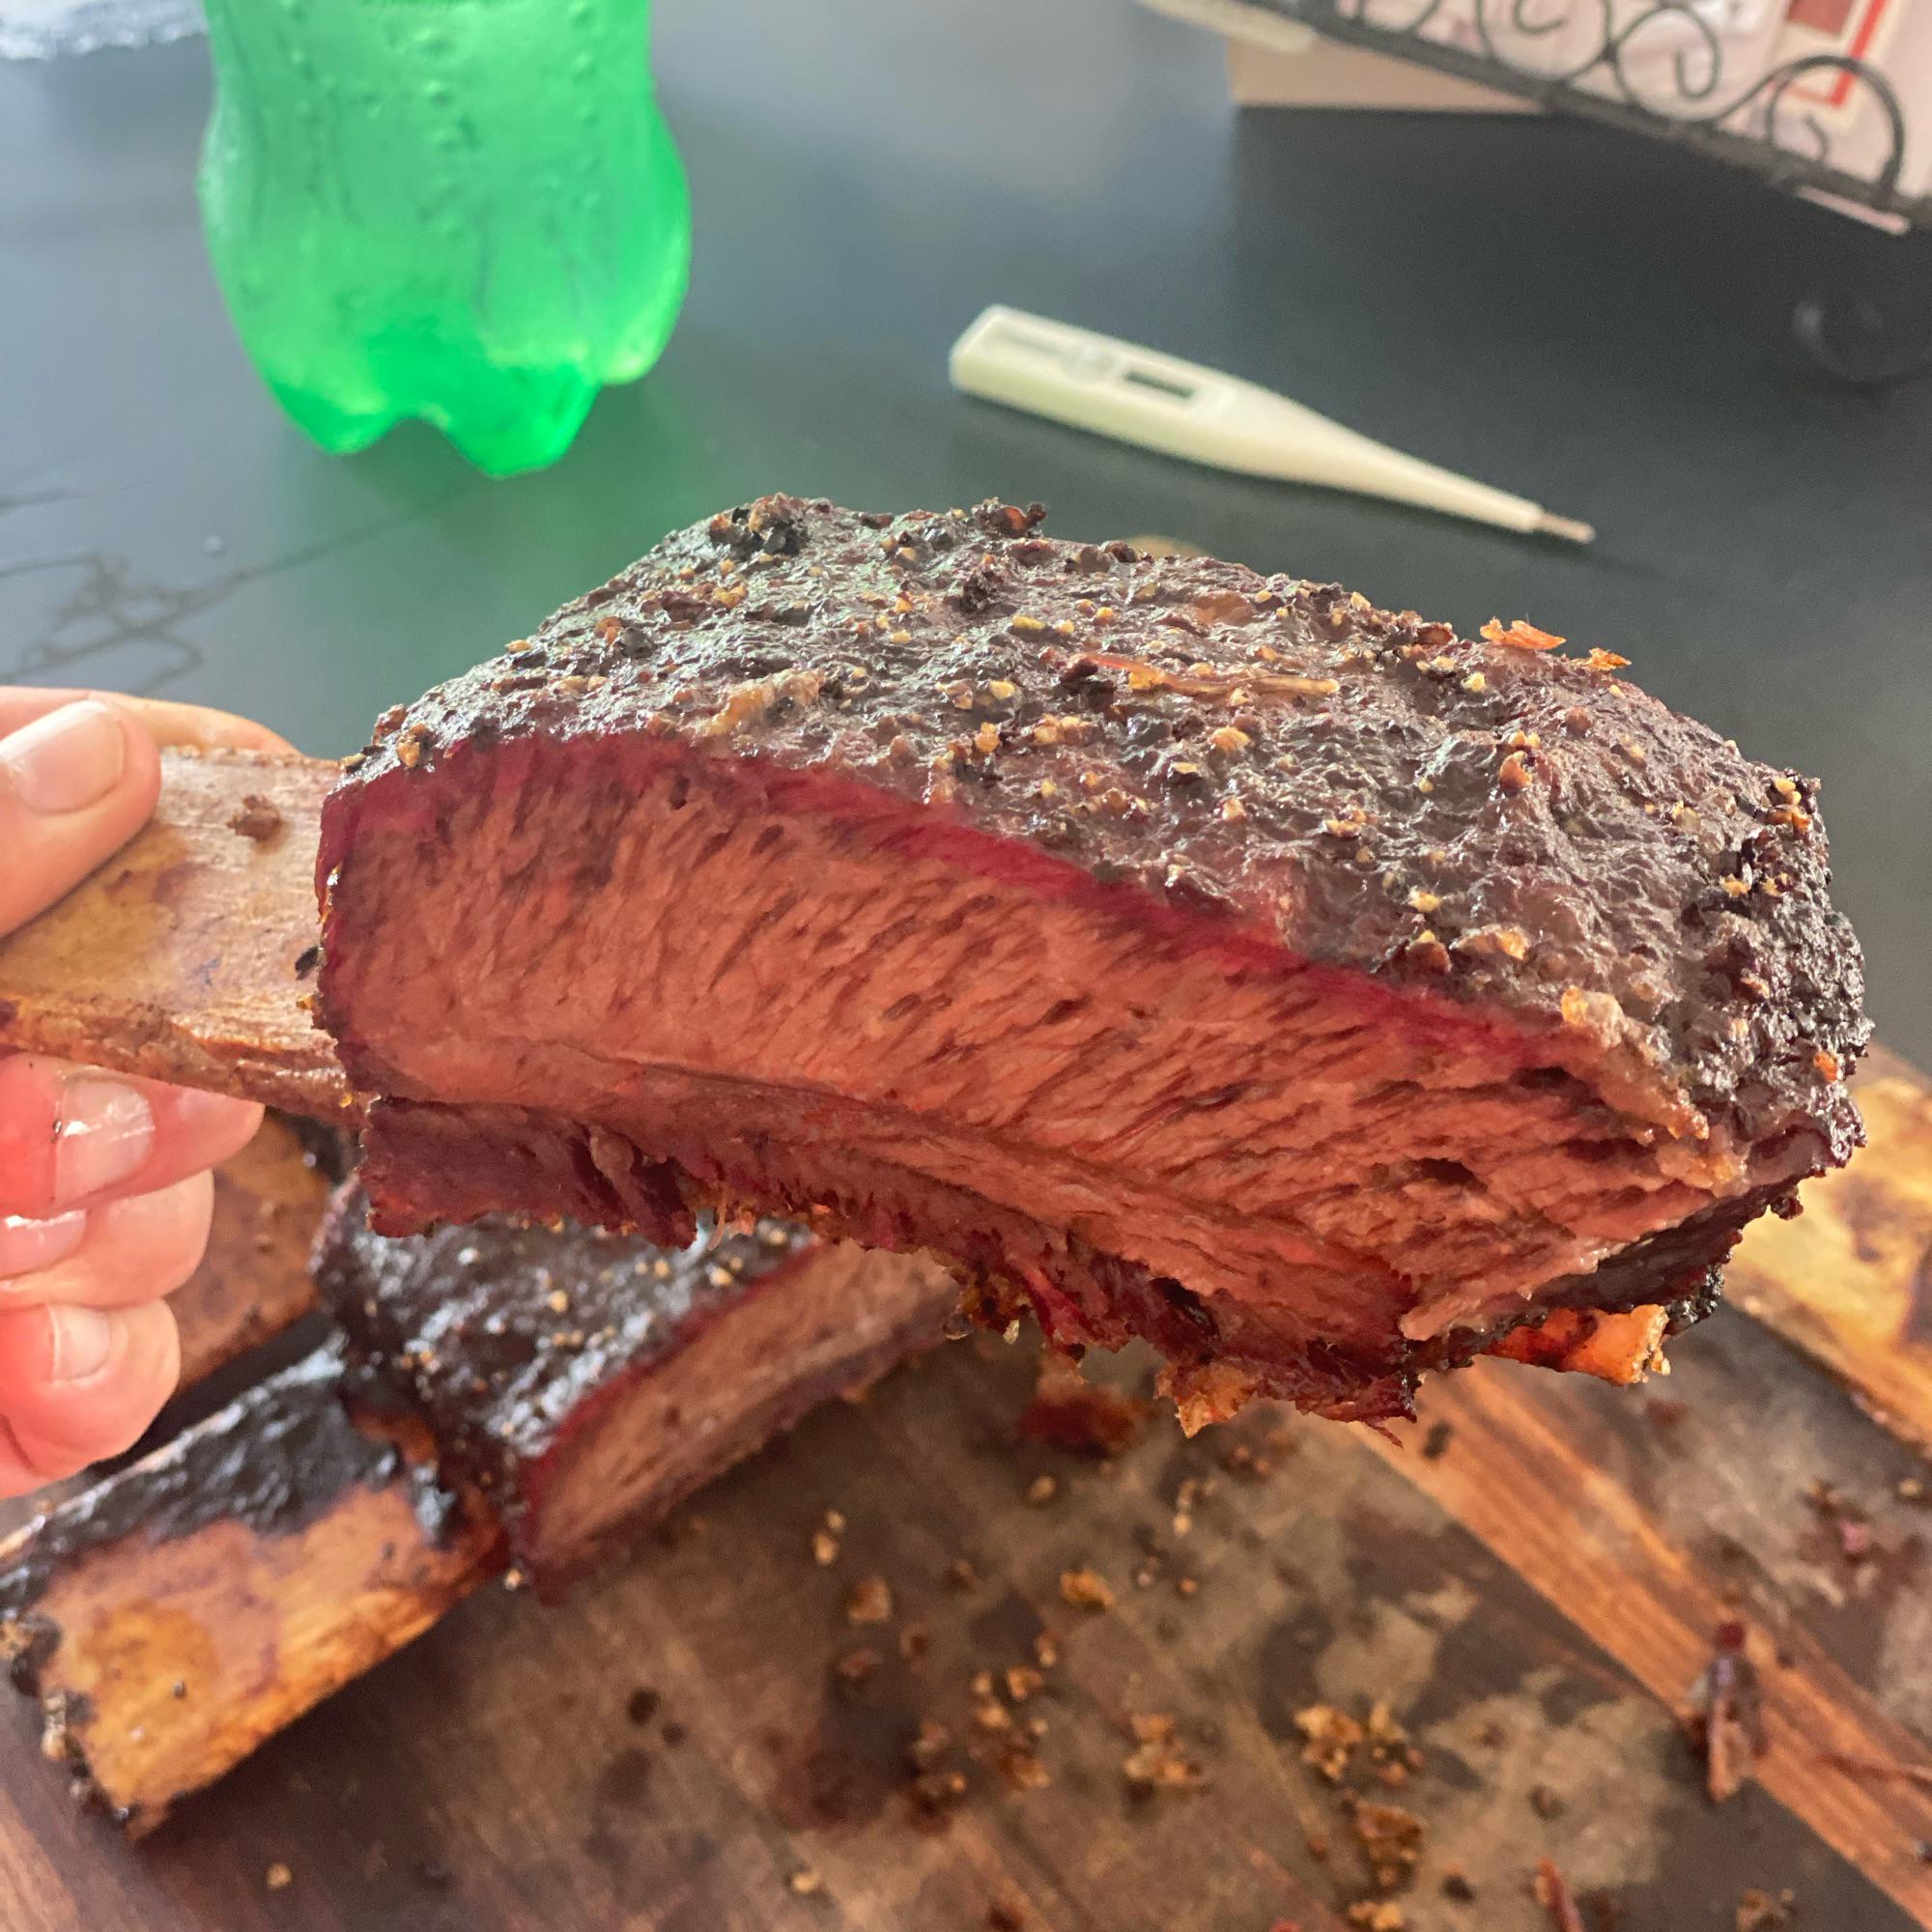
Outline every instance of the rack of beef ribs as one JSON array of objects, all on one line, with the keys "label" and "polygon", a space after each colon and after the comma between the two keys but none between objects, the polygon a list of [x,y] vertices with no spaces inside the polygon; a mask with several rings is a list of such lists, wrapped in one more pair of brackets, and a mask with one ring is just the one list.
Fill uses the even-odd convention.
[{"label": "rack of beef ribs", "polygon": [[0,1547],[0,1640],[17,1687],[39,1702],[44,1751],[69,1769],[80,1793],[143,1832],[300,1714],[429,1629],[450,1606],[508,1566],[552,1592],[829,1397],[860,1388],[938,1338],[957,1290],[935,1263],[863,1251],[767,1222],[749,1234],[712,1232],[676,1252],[597,1231],[516,1229],[497,1222],[396,1242],[367,1233],[358,1204],[337,1206],[316,1258],[323,1297],[352,1332],[249,1389],[161,1449],[58,1504]]},{"label": "rack of beef ribs", "polygon": [[1715,1269],[1753,1215],[1792,1209],[1799,1179],[1847,1159],[1861,1132],[1844,1082],[1867,1037],[1857,944],[1829,901],[1827,847],[1809,781],[1766,767],[1638,691],[1605,651],[1569,659],[1521,622],[1471,639],[1323,584],[1040,535],[1037,509],[871,516],[774,497],[684,531],[497,658],[386,717],[322,803],[320,1018],[367,1114],[365,1177],[378,1228],[400,1233],[494,1210],[626,1227],[676,1243],[712,1202],[786,1214],[876,1247],[947,1254],[990,1320],[1027,1301],[1062,1346],[1151,1340],[1191,1424],[1261,1391],[1342,1418],[1403,1413],[1418,1376],[1484,1351],[1621,1358],[1709,1305]]}]

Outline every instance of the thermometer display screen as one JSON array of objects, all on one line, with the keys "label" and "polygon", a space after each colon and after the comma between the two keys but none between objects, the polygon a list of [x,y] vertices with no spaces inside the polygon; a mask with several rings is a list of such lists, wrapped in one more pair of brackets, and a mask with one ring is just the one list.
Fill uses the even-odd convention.
[{"label": "thermometer display screen", "polygon": [[1185,401],[1193,400],[1198,390],[1192,385],[1152,371],[1129,366],[1122,373],[1122,380],[1135,385]]}]

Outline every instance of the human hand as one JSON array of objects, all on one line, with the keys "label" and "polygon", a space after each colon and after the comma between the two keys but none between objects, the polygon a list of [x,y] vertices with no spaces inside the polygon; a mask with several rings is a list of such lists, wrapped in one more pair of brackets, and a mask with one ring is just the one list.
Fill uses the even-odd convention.
[{"label": "human hand", "polygon": [[[259,1107],[29,1055],[0,1053],[0,1496],[20,1494],[132,1446],[173,1389],[179,1374],[179,1338],[164,1297],[190,1278],[205,1250],[213,1206],[212,1168],[242,1148],[261,1122]],[[245,721],[190,706],[69,692],[0,689],[0,936],[48,907],[136,833],[152,813],[160,784],[158,745],[289,750],[284,741]]]}]

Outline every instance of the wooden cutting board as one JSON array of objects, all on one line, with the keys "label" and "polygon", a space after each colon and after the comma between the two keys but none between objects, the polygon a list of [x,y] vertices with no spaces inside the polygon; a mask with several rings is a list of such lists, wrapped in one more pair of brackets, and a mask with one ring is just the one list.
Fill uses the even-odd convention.
[{"label": "wooden cutting board", "polygon": [[[1811,1186],[1803,1219],[1754,1229],[1733,1272],[1732,1308],[1674,1345],[1672,1376],[1633,1393],[1493,1363],[1432,1383],[1400,1439],[1263,1410],[1187,1443],[1160,1417],[1117,1461],[1093,1461],[1015,1438],[1034,1379],[1030,1346],[969,1341],[897,1375],[862,1406],[837,1406],[711,1491],[624,1567],[554,1608],[493,1590],[280,1739],[137,1849],[71,1806],[22,1708],[0,1714],[0,1924],[10,1932],[534,1932],[582,1926],[676,1932],[942,1932],[1014,1925],[1072,1932],[1330,1932],[1399,1922],[1419,1932],[1890,1932],[1932,1917],[1932,1087],[1882,1053],[1860,1079],[1873,1144],[1848,1173]],[[1752,1785],[1714,1805],[1679,1724],[1721,1625],[1745,1624],[1768,1705],[1769,1747]],[[1395,1727],[1346,1751],[1338,1783],[1304,1759],[1306,1729],[1367,1721],[1378,1702]],[[1067,1604],[1062,1577],[1090,1570],[1113,1600],[1105,1609]],[[925,1724],[930,1745],[922,1804],[907,1751]],[[830,1564],[810,1550],[831,1511],[843,1520]],[[880,1622],[851,1622],[853,1594],[891,1605]],[[1362,1850],[1367,1831],[1391,1881],[1378,1886]]]}]

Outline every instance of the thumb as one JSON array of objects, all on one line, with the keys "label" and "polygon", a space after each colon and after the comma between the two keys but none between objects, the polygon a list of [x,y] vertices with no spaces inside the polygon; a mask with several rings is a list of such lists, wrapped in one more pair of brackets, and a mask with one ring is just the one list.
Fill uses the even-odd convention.
[{"label": "thumb", "polygon": [[96,697],[55,709],[0,739],[0,935],[13,930],[51,905],[128,839],[151,816],[159,789],[159,759],[153,739],[124,711]]}]

